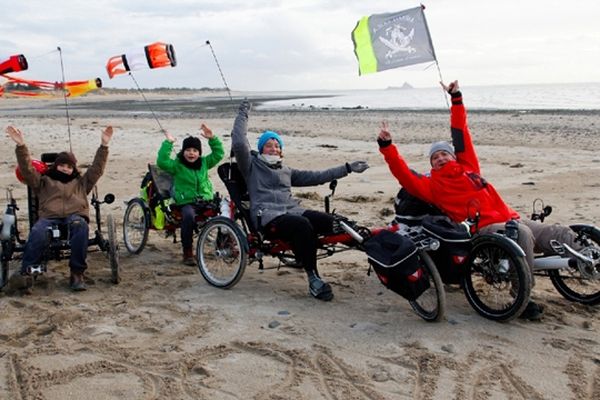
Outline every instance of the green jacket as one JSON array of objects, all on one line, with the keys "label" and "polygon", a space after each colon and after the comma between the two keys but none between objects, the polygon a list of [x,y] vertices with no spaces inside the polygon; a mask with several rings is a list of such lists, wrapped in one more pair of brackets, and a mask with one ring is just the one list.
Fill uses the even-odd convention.
[{"label": "green jacket", "polygon": [[213,136],[208,142],[212,152],[209,155],[201,157],[202,165],[200,169],[196,170],[189,168],[182,163],[178,157],[171,158],[171,154],[173,150],[173,144],[167,140],[163,141],[158,153],[157,162],[157,166],[172,175],[173,179],[173,197],[177,205],[181,205],[193,203],[199,198],[210,200],[214,197],[213,188],[212,184],[208,176],[208,170],[214,167],[223,159],[224,153],[224,147],[219,137]]}]

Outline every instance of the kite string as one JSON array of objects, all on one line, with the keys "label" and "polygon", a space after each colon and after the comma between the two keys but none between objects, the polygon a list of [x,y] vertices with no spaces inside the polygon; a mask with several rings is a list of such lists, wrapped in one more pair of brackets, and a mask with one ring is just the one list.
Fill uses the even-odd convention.
[{"label": "kite string", "polygon": [[158,118],[150,104],[139,85],[131,71],[129,71],[129,76],[131,77],[135,84],[144,101],[150,110],[153,116],[160,128],[161,132],[166,132],[164,128],[162,126]]},{"label": "kite string", "polygon": [[210,49],[217,66],[224,84],[227,91],[229,98],[233,103],[233,99],[230,90],[228,86],[221,68],[213,48],[209,40],[207,40],[205,45],[208,45]]},{"label": "kite string", "polygon": [[70,125],[69,106],[67,96],[67,91],[65,85],[66,83],[64,67],[62,55],[62,51],[60,47],[57,47],[59,54],[62,76],[62,86],[63,96],[65,104],[66,115],[67,121],[68,135],[69,147],[71,153],[72,151],[71,129]]}]

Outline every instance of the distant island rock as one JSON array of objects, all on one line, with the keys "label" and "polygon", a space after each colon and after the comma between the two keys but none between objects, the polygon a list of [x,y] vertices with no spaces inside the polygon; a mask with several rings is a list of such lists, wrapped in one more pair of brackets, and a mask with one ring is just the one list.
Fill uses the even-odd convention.
[{"label": "distant island rock", "polygon": [[389,86],[385,89],[388,90],[399,90],[414,89],[414,87],[407,82],[406,82],[401,86]]}]

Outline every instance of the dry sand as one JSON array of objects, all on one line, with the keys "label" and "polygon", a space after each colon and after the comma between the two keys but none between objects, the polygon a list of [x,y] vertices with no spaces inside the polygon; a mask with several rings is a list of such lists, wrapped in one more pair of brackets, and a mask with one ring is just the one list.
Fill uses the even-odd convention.
[{"label": "dry sand", "polygon": [[[229,291],[210,287],[195,269],[180,264],[181,248],[153,230],[146,248],[139,256],[128,255],[121,244],[122,283],[113,286],[105,255],[96,251],[89,256],[89,291],[78,293],[69,291],[67,261],[51,263],[49,272],[37,282],[32,295],[0,293],[0,399],[552,399],[600,399],[600,325],[597,308],[571,303],[561,297],[546,277],[538,277],[532,296],[547,308],[542,322],[515,321],[504,324],[485,320],[472,310],[459,288],[448,288],[447,318],[439,323],[426,323],[412,312],[408,302],[381,286],[373,275],[367,276],[366,255],[353,250],[319,261],[321,274],[332,284],[336,298],[328,304],[309,297],[303,272],[277,267],[275,260],[267,259],[265,272],[252,263],[239,283]],[[549,222],[588,222],[600,224],[600,157],[597,153],[600,135],[600,115],[589,112],[552,113],[482,112],[469,114],[485,177],[495,185],[508,202],[525,215],[530,214],[533,200],[538,197],[555,208]],[[267,127],[284,133],[286,163],[297,168],[324,168],[355,159],[367,159],[372,167],[360,176],[354,174],[340,181],[334,200],[335,209],[367,226],[381,226],[391,219],[385,213],[399,187],[387,169],[374,141],[380,119],[387,119],[403,152],[416,169],[425,170],[428,143],[449,136],[447,112],[396,112],[315,110],[300,112],[253,111],[250,117],[251,143]],[[162,137],[149,113],[125,114],[127,103],[101,109],[73,108],[71,115],[73,149],[84,166],[92,158],[103,126],[111,123],[115,128],[107,170],[99,184],[99,193],[114,192],[118,201],[102,209],[121,222],[125,201],[136,195],[148,162],[153,162]],[[0,102],[2,129],[10,123],[22,129],[33,155],[67,148],[66,121],[58,103]],[[234,111],[201,111],[160,114],[161,123],[181,141],[186,133],[197,133],[201,119],[214,129],[229,148]],[[12,185],[20,207],[21,229],[26,230],[26,188],[15,180],[13,142],[3,136],[0,163],[0,188]],[[296,190],[310,198],[322,198],[329,190],[325,186]],[[308,207],[322,208],[319,200],[303,200]],[[225,191],[213,170],[212,177],[218,191]],[[16,259],[10,269],[19,267]]]}]

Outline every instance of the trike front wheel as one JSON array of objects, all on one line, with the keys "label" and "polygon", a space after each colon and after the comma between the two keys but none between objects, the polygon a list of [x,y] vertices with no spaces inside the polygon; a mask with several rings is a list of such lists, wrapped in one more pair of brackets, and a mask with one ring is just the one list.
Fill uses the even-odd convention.
[{"label": "trike front wheel", "polygon": [[144,248],[148,238],[150,223],[150,213],[145,203],[139,198],[134,198],[129,201],[124,214],[123,225],[123,237],[126,249],[132,254],[139,254]]},{"label": "trike front wheel", "polygon": [[245,270],[247,259],[247,241],[245,236],[237,225],[230,219],[223,217],[215,217],[207,222],[202,228],[198,238],[196,251],[198,267],[202,275],[207,282],[213,286],[225,289],[233,287],[241,278]]},{"label": "trike front wheel", "polygon": [[527,261],[516,246],[518,245],[505,237],[498,234],[484,234],[474,239],[468,262],[468,269],[463,279],[463,289],[469,303],[480,315],[491,320],[502,321],[509,321],[520,315],[526,307],[529,300],[531,288],[531,277]]},{"label": "trike front wheel", "polygon": [[[596,305],[600,304],[600,271],[598,265],[592,266],[581,266],[577,266],[547,271],[552,283],[559,293],[568,300],[588,305]],[[600,256],[600,236],[595,229],[586,233],[593,244],[580,250],[580,253],[593,260],[597,260]],[[583,228],[572,227],[577,233]]]},{"label": "trike front wheel", "polygon": [[421,267],[429,282],[429,288],[416,299],[409,302],[414,311],[422,318],[426,321],[431,322],[435,322],[439,321],[444,317],[446,305],[446,298],[442,280],[438,271],[431,257],[425,251],[420,252]]}]

